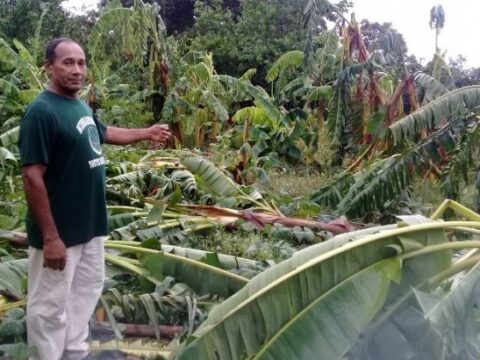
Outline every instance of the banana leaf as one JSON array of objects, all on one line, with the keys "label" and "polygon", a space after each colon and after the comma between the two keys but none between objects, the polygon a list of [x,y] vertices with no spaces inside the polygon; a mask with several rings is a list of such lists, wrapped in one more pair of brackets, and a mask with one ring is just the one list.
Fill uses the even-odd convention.
[{"label": "banana leaf", "polygon": [[[242,277],[224,270],[207,264],[171,254],[160,253],[153,255],[149,255],[143,264],[154,276],[161,278],[165,275],[173,276],[177,281],[189,284],[198,294],[203,295],[218,295],[225,298],[232,295],[243,287],[249,280]],[[160,272],[158,272],[158,264],[161,264]]]},{"label": "banana leaf", "polygon": [[187,157],[180,162],[190,171],[197,176],[202,179],[204,185],[217,196],[233,196],[239,193],[239,189],[231,179],[224,174],[210,162],[201,157]]},{"label": "banana leaf", "polygon": [[380,309],[386,299],[391,281],[399,281],[401,270],[401,262],[394,258],[381,261],[351,276],[323,295],[319,297],[285,325],[269,342],[263,345],[261,350],[253,359],[292,359],[296,358],[307,359],[341,359],[350,347],[352,342],[359,337],[361,331],[373,318]]},{"label": "banana leaf", "polygon": [[449,122],[459,117],[465,116],[470,112],[474,111],[480,104],[480,86],[469,86],[451,91],[427,104],[416,111],[397,121],[389,127],[389,135],[391,135],[395,144],[399,143],[418,134],[423,129],[433,130],[441,125],[445,121]]},{"label": "banana leaf", "polygon": [[166,276],[173,276],[177,281],[187,283],[198,293],[202,295],[210,294],[211,295],[215,294],[225,298],[232,295],[244,286],[248,281],[248,279],[219,268],[204,263],[169,253],[163,253],[157,250],[149,249],[138,247],[115,244],[115,240],[104,243],[106,248],[119,250],[124,252],[148,254],[148,256],[144,261],[143,266],[147,268],[158,280]]},{"label": "banana leaf", "polygon": [[[403,227],[397,229],[383,231],[378,234],[367,236],[343,245],[325,253],[319,247],[312,251],[311,260],[296,267],[291,264],[299,259],[292,258],[260,274],[235,295],[213,309],[207,320],[175,355],[178,359],[208,359],[218,357],[222,359],[236,359],[255,355],[285,327],[293,319],[320,297],[331,291],[352,276],[376,264],[387,256],[387,246],[399,246],[399,237],[414,234],[417,242],[423,246],[446,242],[442,229],[451,226],[460,226],[460,222],[434,223]],[[430,271],[438,271],[449,266],[450,255],[445,252],[426,256],[422,259]],[[301,346],[297,341],[290,338],[288,342],[281,342],[280,351],[289,352],[289,345],[302,354],[299,358],[307,358],[309,352],[306,338]],[[335,323],[337,327],[336,334],[341,337],[341,324]],[[410,270],[416,275],[418,264]],[[331,358],[315,354],[315,358]],[[479,227],[480,223],[469,223]],[[289,266],[292,270],[287,272]],[[279,268],[279,274],[275,273]],[[300,337],[294,337],[300,341]]]},{"label": "banana leaf", "polygon": [[[351,360],[375,359],[386,360],[439,359],[456,359],[461,357],[446,356],[445,349],[461,339],[465,333],[450,333],[450,338],[438,336],[447,328],[442,329],[429,320],[424,309],[425,305],[438,303],[439,294],[448,291],[450,280],[444,282],[456,273],[470,268],[479,262],[479,257],[460,261],[456,263],[451,267],[439,273],[414,287],[405,282],[402,287],[397,287],[396,292],[392,294],[376,317],[362,333],[345,358]],[[462,332],[462,321],[450,324],[450,328],[454,327]],[[463,298],[468,302],[473,298],[468,296]],[[392,348],[403,350],[392,352]],[[440,288],[436,288],[439,284],[443,284]],[[457,290],[451,289],[452,293]]]},{"label": "banana leaf", "polygon": [[16,144],[18,140],[19,131],[19,127],[18,126],[16,127],[11,129],[5,132],[0,135],[0,142],[2,146],[7,148],[12,145]]},{"label": "banana leaf", "polygon": [[20,300],[26,297],[27,274],[28,264],[28,259],[18,259],[0,263],[0,294],[8,295],[16,300]]},{"label": "banana leaf", "polygon": [[476,265],[464,278],[443,297],[432,298],[432,296],[416,290],[415,294],[424,312],[425,320],[432,324],[438,339],[438,343],[442,344],[440,357],[446,359],[457,359],[461,358],[470,359],[480,359],[480,345],[478,338],[480,331],[480,321],[478,317],[478,303],[480,299],[480,265]]}]

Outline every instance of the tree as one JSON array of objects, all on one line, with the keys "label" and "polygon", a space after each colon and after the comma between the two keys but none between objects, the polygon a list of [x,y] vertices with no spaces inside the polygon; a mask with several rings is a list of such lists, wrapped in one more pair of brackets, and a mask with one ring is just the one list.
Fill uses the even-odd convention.
[{"label": "tree", "polygon": [[47,41],[55,37],[66,36],[73,38],[83,44],[85,44],[88,32],[91,28],[93,19],[93,13],[79,16],[73,15],[69,13],[61,6],[62,0],[45,0],[41,1],[31,0],[2,0],[0,3],[0,35],[7,39],[16,39],[23,43],[29,49],[32,45],[32,35],[34,34],[41,16],[44,12],[44,23],[49,25],[42,27],[40,35],[40,42],[42,45]]},{"label": "tree", "polygon": [[455,87],[460,87],[480,84],[480,68],[471,68],[466,66],[466,58],[458,54],[457,58],[449,60],[449,68],[455,83]]},{"label": "tree", "polygon": [[[194,24],[196,20],[195,11],[195,0],[185,0],[181,1],[171,0],[146,0],[143,2],[152,4],[157,3],[160,7],[160,14],[164,20],[169,35],[177,35],[189,30]],[[237,16],[241,10],[239,0],[225,0],[221,2],[225,8],[233,12]],[[133,4],[133,0],[121,0],[123,7],[131,7]],[[99,7],[103,8],[107,6],[109,0],[102,0]]]},{"label": "tree", "polygon": [[443,8],[441,5],[437,5],[432,7],[430,13],[430,19],[429,24],[432,29],[435,29],[435,53],[440,53],[440,50],[438,44],[438,40],[440,32],[443,28],[445,23],[445,13]]},{"label": "tree", "polygon": [[189,38],[192,50],[208,51],[213,53],[215,65],[219,73],[227,73],[234,76],[240,76],[251,68],[257,68],[257,73],[252,81],[265,85],[266,71],[279,56],[288,51],[302,48],[305,37],[305,32],[301,25],[303,10],[306,1],[282,0],[277,1],[269,0],[260,2],[251,0],[247,0],[243,2],[241,14],[237,19],[230,10],[225,10],[221,1],[197,1],[197,21]]},{"label": "tree", "polygon": [[360,28],[366,48],[370,53],[379,52],[384,57],[384,62],[382,65],[390,66],[390,69],[393,66],[403,65],[408,49],[402,34],[400,34],[397,30],[393,28],[391,23],[386,23],[370,22],[367,20],[362,20]]}]

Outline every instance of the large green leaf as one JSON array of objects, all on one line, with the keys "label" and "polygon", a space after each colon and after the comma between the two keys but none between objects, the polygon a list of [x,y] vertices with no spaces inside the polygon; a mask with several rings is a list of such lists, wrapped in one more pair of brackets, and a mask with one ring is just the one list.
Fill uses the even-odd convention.
[{"label": "large green leaf", "polygon": [[[89,53],[91,53],[93,65],[95,65],[95,61],[103,57],[102,50],[104,50],[102,46],[106,42],[111,41],[111,36],[120,40],[122,49],[129,51],[137,58],[142,57],[147,48],[144,42],[147,30],[145,26],[141,26],[141,22],[137,21],[136,14],[133,8],[111,8],[101,14],[90,34],[88,46]],[[118,50],[114,47],[113,51]]]},{"label": "large green leaf", "polygon": [[271,82],[275,80],[279,76],[281,72],[290,67],[296,68],[303,64],[304,54],[302,51],[296,50],[292,50],[280,56],[273,64],[267,73],[266,78],[267,82]]},{"label": "large green leaf", "polygon": [[[135,253],[148,255],[143,262],[143,267],[150,271],[150,273],[158,279],[168,276],[174,277],[177,281],[181,281],[188,284],[198,293],[202,295],[208,294],[212,295],[215,294],[226,298],[241,289],[248,281],[248,279],[225,270],[207,264],[201,261],[198,261],[171,253],[164,253],[157,250],[119,244],[114,241],[109,241],[105,243],[105,248],[110,249],[115,249],[127,253]],[[137,267],[141,264],[130,261],[128,265]]]},{"label": "large green leaf", "polygon": [[360,334],[362,329],[372,320],[385,301],[391,280],[398,281],[401,273],[400,261],[396,259],[387,259],[379,262],[351,276],[318,298],[285,325],[269,342],[262,346],[262,349],[253,359],[341,359]]},{"label": "large green leaf", "polygon": [[17,143],[18,139],[19,132],[19,128],[18,126],[16,127],[11,129],[5,132],[0,135],[0,142],[3,146],[8,148],[10,146]]},{"label": "large green leaf", "polygon": [[239,190],[238,188],[232,180],[224,174],[209,161],[201,157],[189,157],[182,159],[181,163],[191,172],[202,179],[204,185],[217,196],[232,196],[238,194]]},{"label": "large green leaf", "polygon": [[205,101],[214,111],[220,121],[224,122],[229,119],[228,118],[228,112],[224,105],[221,102],[213,93],[207,90],[203,92],[202,97]]},{"label": "large green leaf", "polygon": [[263,88],[252,85],[249,81],[240,80],[234,77],[226,75],[216,75],[215,79],[227,85],[227,87],[239,89],[248,96],[253,98],[256,105],[264,109],[265,111],[272,120],[276,122],[280,122],[283,117],[281,113],[271,100],[268,95]]},{"label": "large green leaf", "polygon": [[429,295],[417,291],[416,295],[419,300],[425,313],[425,317],[433,326],[436,333],[439,338],[439,343],[443,344],[441,357],[445,359],[480,359],[480,344],[478,340],[480,332],[480,320],[478,316],[478,304],[480,300],[480,265],[477,265],[462,279],[451,290],[445,297],[438,299],[433,298]]},{"label": "large green leaf", "polygon": [[16,163],[16,159],[14,155],[10,151],[3,147],[0,147],[0,164],[1,166],[5,166],[7,163],[8,162]]},{"label": "large green leaf", "polygon": [[37,67],[35,63],[36,59],[33,59],[31,55],[28,51],[19,41],[14,39],[13,42],[17,50],[16,52],[4,39],[0,37],[0,61],[10,67],[16,69],[17,72],[21,74],[22,80],[24,80],[30,89],[35,89],[39,90],[43,89],[43,81],[45,80],[44,73],[42,73],[42,68]]},{"label": "large green leaf", "polygon": [[[229,299],[212,310],[206,322],[194,333],[194,337],[177,353],[177,357],[183,359],[209,359],[213,358],[236,359],[254,355],[288,323],[319,298],[352,276],[383,259],[386,246],[398,244],[398,237],[414,233],[422,245],[445,242],[445,237],[438,235],[438,229],[461,224],[457,223],[437,223],[418,225],[389,230],[354,241],[324,253],[324,249],[318,248],[312,251],[311,259],[296,267],[290,264],[299,260],[292,258],[260,274],[254,278],[241,290]],[[290,266],[284,264],[289,264],[292,269],[283,276],[283,272]],[[287,344],[297,349],[293,341]],[[276,277],[277,268],[280,274]],[[440,265],[445,266],[441,260]]]},{"label": "large green leaf", "polygon": [[433,77],[426,74],[420,73],[415,76],[415,81],[421,86],[422,106],[426,104],[441,96],[445,95],[449,90],[439,81]]},{"label": "large green leaf", "polygon": [[204,263],[199,261],[195,261],[187,258],[165,253],[151,254],[143,261],[143,265],[155,276],[162,279],[165,274],[174,277],[177,281],[187,283],[200,295],[217,295],[226,298],[232,295],[242,288],[249,280],[216,267]]},{"label": "large green leaf", "polygon": [[20,96],[21,91],[16,85],[9,81],[0,78],[0,94],[2,94],[8,97],[10,97],[18,99]]},{"label": "large green leaf", "polygon": [[[434,339],[430,326],[424,319],[421,309],[414,296],[414,288],[422,288],[433,277],[440,273],[445,269],[450,269],[450,254],[447,250],[427,257],[418,257],[408,260],[403,260],[402,281],[398,284],[393,284],[383,307],[369,325],[363,329],[362,333],[354,343],[350,344],[350,348],[345,358],[351,360],[375,359],[382,360],[392,359],[399,360],[431,358],[439,358],[437,348],[440,348],[438,339]],[[420,234],[409,234],[408,238],[404,236],[399,237],[399,243],[389,248],[388,251],[399,252],[410,252],[420,245]],[[435,230],[430,233],[426,245],[434,245],[438,238],[445,238],[441,231]],[[390,353],[392,348],[401,348],[402,351],[394,354]]]},{"label": "large green leaf", "polygon": [[395,144],[399,143],[408,138],[412,138],[416,135],[423,129],[432,130],[441,126],[443,122],[447,122],[466,115],[471,112],[480,105],[480,86],[469,86],[451,91],[427,104],[416,111],[399,120],[390,126],[389,129]]},{"label": "large green leaf", "polygon": [[[245,269],[257,270],[259,266],[259,262],[254,260],[228,255],[221,254],[217,254],[219,260],[223,268],[229,270],[240,269],[244,268]],[[162,244],[161,247],[163,252],[173,254],[194,260],[199,261],[205,258],[208,254],[212,254],[212,252],[205,251],[197,249],[187,248]]]},{"label": "large green leaf", "polygon": [[6,262],[0,264],[0,293],[5,294],[12,296],[17,299],[23,299],[26,295],[26,284],[28,263],[28,259],[19,259],[17,260],[13,260]]}]

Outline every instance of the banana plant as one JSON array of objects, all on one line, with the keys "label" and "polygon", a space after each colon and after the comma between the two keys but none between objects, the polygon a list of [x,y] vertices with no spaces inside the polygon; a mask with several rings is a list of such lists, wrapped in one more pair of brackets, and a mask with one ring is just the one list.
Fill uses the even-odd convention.
[{"label": "banana plant", "polygon": [[[337,209],[337,214],[347,214],[358,217],[362,212],[383,208],[387,201],[397,197],[410,186],[419,174],[424,174],[429,171],[435,171],[441,181],[441,186],[450,197],[458,198],[461,181],[469,182],[471,169],[475,167],[476,161],[472,156],[478,147],[478,126],[477,107],[480,102],[479,89],[476,85],[451,91],[437,98],[410,114],[397,121],[388,128],[385,136],[389,144],[395,145],[403,152],[382,158],[356,173],[346,171],[338,175],[333,183],[324,187],[312,195],[311,199],[320,204],[325,204]],[[430,135],[421,139],[422,130],[431,131]]]},{"label": "banana plant", "polygon": [[[171,75],[169,59],[169,54],[175,45],[167,40],[166,29],[157,4],[146,4],[139,0],[135,0],[132,7],[125,9],[119,1],[113,1],[98,18],[90,36],[87,48],[91,57],[91,62],[90,86],[92,90],[91,94],[95,94],[94,88],[100,86],[106,81],[102,77],[104,67],[120,67],[128,63],[140,69],[140,79],[136,79],[136,86],[141,86],[146,92],[154,120],[159,121],[162,108],[166,98],[171,90]],[[177,138],[183,137],[175,122],[172,127]],[[118,60],[112,63],[112,57]]]},{"label": "banana plant", "polygon": [[4,38],[0,38],[0,63],[4,69],[7,69],[8,75],[0,79],[0,115],[10,114],[11,118],[6,121],[2,121],[2,125],[5,130],[12,128],[19,120],[18,115],[23,112],[25,106],[32,101],[35,96],[43,89],[47,79],[43,70],[37,63],[40,46],[40,34],[47,9],[44,9],[38,22],[32,41],[33,45],[30,52],[22,43],[13,38],[12,44]]},{"label": "banana plant", "polygon": [[[14,39],[12,45],[8,43],[5,39],[0,38],[0,61],[4,67],[10,70],[9,73],[0,79],[0,115],[9,116],[10,122],[5,124],[8,121],[2,121],[3,128],[7,130],[18,124],[19,116],[23,111],[25,106],[33,100],[43,89],[46,82],[46,77],[41,67],[37,66],[36,59],[27,49],[23,44]],[[16,119],[15,124],[13,120]]]},{"label": "banana plant", "polygon": [[[453,263],[451,249],[479,249],[480,242],[475,240],[448,242],[447,233],[465,232],[477,235],[480,216],[449,201],[441,211],[450,205],[474,221],[441,222],[424,219],[422,224],[415,224],[406,218],[402,224],[348,233],[298,252],[295,256],[256,276],[238,293],[212,309],[207,320],[171,356],[176,359],[208,359],[212,358],[233,359],[247,358],[260,359],[293,358],[311,359],[326,358],[331,359],[360,358],[365,348],[378,359],[390,358],[393,338],[389,337],[390,318],[397,325],[395,333],[405,332],[405,325],[418,326],[413,334],[400,340],[410,346],[399,354],[400,359],[427,354],[443,355],[448,347],[437,346],[437,342],[427,342],[433,331],[444,331],[442,321],[437,328],[424,319],[420,310],[414,318],[401,306],[412,292],[412,287],[423,292],[432,292],[455,275],[479,264],[480,258],[473,253]],[[461,321],[472,314],[469,307],[455,319]],[[472,298],[460,300],[461,295],[456,297],[459,308],[470,302]],[[456,312],[444,306],[443,312],[453,316]],[[456,291],[463,291],[463,286],[451,288],[452,297]],[[454,337],[462,346],[462,350],[466,348],[459,337]],[[478,333],[469,332],[470,339]],[[402,313],[410,317],[401,319]],[[384,341],[377,341],[376,334]],[[391,311],[392,307],[402,311]]]},{"label": "banana plant", "polygon": [[223,94],[226,90],[216,77],[211,54],[186,54],[182,59],[184,63],[181,70],[182,74],[176,81],[175,84],[166,100],[162,113],[162,118],[176,118],[175,121],[180,124],[186,136],[193,136],[193,143],[194,147],[198,148],[202,147],[207,133],[210,140],[214,141],[220,132],[223,123],[227,121],[229,117],[228,111],[223,99]]}]

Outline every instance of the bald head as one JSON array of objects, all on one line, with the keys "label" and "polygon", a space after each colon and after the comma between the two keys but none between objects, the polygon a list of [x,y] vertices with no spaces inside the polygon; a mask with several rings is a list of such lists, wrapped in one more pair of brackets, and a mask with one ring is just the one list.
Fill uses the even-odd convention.
[{"label": "bald head", "polygon": [[76,42],[69,39],[61,39],[50,42],[47,47],[44,65],[46,73],[49,79],[49,83],[47,89],[59,95],[71,98],[76,98],[78,92],[83,86],[87,71],[86,61],[84,52],[81,46]]},{"label": "bald head", "polygon": [[80,44],[77,42],[69,38],[65,37],[60,37],[62,38],[56,38],[50,41],[47,45],[45,51],[45,57],[44,61],[47,63],[52,63],[55,61],[56,57],[56,50],[59,45],[63,43],[70,43],[75,44],[81,48]]}]

